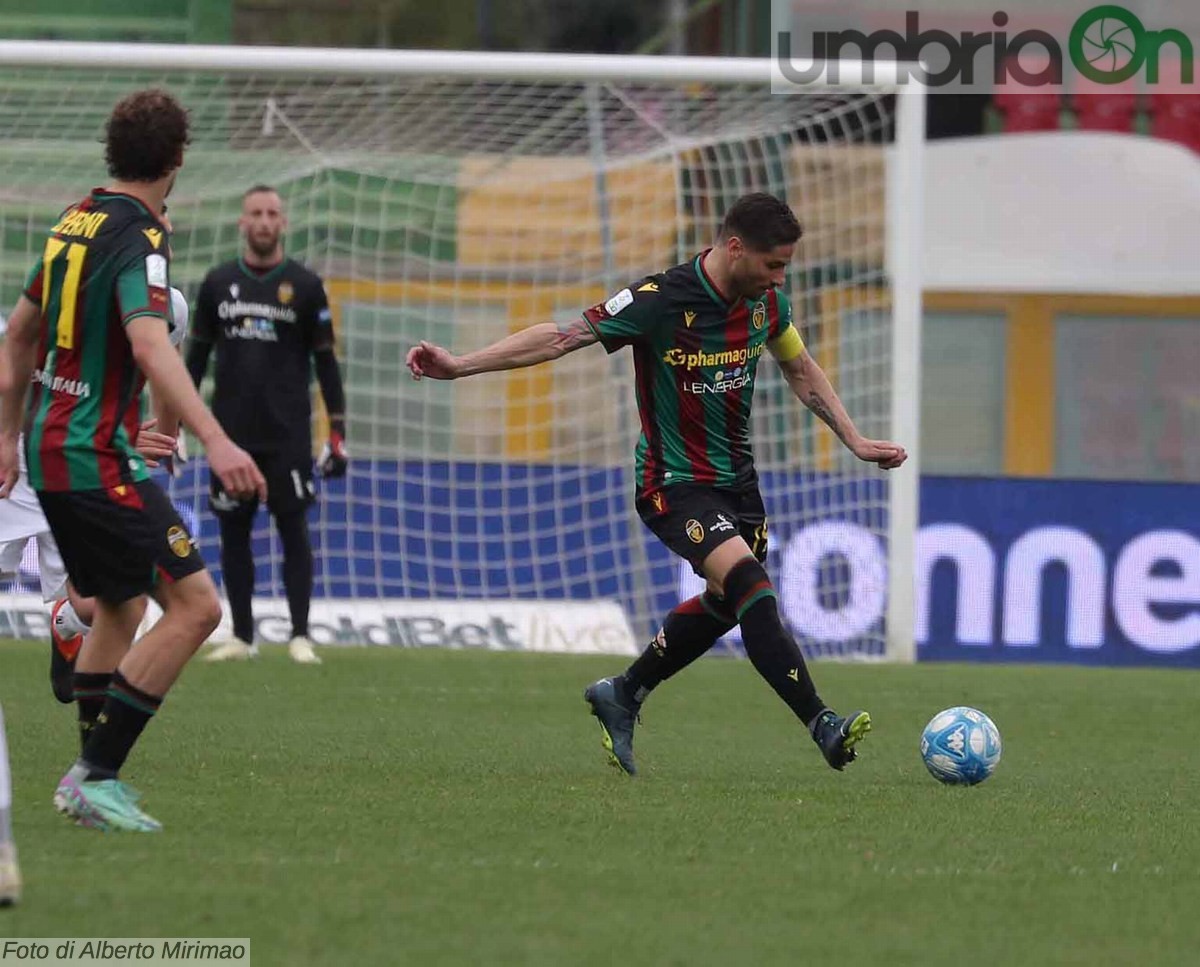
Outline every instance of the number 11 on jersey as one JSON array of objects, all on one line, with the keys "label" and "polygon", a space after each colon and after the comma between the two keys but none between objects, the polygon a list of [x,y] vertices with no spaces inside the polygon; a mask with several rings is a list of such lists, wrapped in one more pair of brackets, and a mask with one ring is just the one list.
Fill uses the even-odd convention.
[{"label": "number 11 on jersey", "polygon": [[51,288],[50,281],[53,262],[66,248],[66,271],[60,290],[60,305],[56,325],[56,347],[71,350],[74,345],[74,329],[77,295],[88,247],[80,243],[70,243],[51,237],[47,241],[43,257],[43,271],[45,278],[42,297],[42,311],[44,315],[48,307]]}]

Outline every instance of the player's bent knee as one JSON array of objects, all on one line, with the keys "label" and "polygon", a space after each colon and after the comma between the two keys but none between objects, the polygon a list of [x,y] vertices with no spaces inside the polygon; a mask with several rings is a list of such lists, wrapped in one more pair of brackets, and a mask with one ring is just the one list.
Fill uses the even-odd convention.
[{"label": "player's bent knee", "polygon": [[[716,588],[723,589],[728,573],[744,558],[755,558],[750,547],[740,535],[734,535],[720,544],[705,557],[701,565],[702,571],[711,588],[715,581]],[[720,593],[718,589],[713,593]]]},{"label": "player's bent knee", "polygon": [[764,598],[775,598],[774,588],[764,567],[757,559],[751,556],[738,561],[729,571],[724,580],[724,599],[740,619],[745,610]]},{"label": "player's bent knee", "polygon": [[198,599],[193,605],[193,615],[201,643],[215,632],[220,623],[222,616],[220,601],[215,589],[210,586],[203,595],[198,595]]},{"label": "player's bent knee", "polygon": [[203,608],[196,616],[197,624],[200,631],[200,639],[201,643],[216,631],[222,618],[222,611],[219,599],[214,592],[206,601]]}]

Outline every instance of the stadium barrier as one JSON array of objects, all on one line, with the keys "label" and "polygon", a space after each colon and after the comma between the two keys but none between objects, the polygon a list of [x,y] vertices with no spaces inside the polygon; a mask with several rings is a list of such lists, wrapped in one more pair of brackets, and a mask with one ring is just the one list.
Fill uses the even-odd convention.
[{"label": "stadium barrier", "polygon": [[[382,481],[399,491],[408,475],[404,463],[376,462],[370,471],[330,485],[318,509],[313,636],[321,644],[633,654],[656,628],[631,626],[629,596],[645,590],[631,588],[618,548],[627,547],[624,515],[613,514],[609,496],[623,470],[582,467],[569,476],[573,493],[564,495],[561,468],[554,478],[537,466],[475,465],[461,472],[449,464],[424,502],[408,501],[405,513],[385,520],[352,488]],[[916,608],[915,634],[918,659],[1136,665],[1200,666],[1200,538],[1194,535],[1194,487],[1170,484],[928,477],[921,480],[921,518],[913,568]],[[817,519],[805,524],[771,529],[768,566],[777,581],[784,618],[814,656],[843,653],[841,644],[878,628],[886,615],[887,559],[879,537],[857,522]],[[46,610],[36,595],[36,562],[32,546],[13,594],[0,596],[0,637],[45,638]],[[646,533],[642,535],[661,613],[701,588],[699,579]],[[284,642],[289,632],[279,566],[263,563],[257,576],[256,629],[264,642]],[[190,519],[197,493],[207,489],[207,473],[194,463],[172,489],[220,582],[215,522],[209,514]],[[774,472],[761,478],[767,506],[815,484],[836,489],[837,478]],[[457,597],[432,597],[421,589],[440,584],[428,562],[442,560],[454,577]],[[255,531],[256,560],[280,560],[264,515]],[[503,506],[487,499],[500,475],[508,482]],[[721,642],[718,652],[741,654],[736,632]],[[597,548],[609,548],[614,560],[597,567]],[[507,556],[497,553],[497,533],[504,533]],[[537,584],[543,599],[533,601],[527,589]]]}]

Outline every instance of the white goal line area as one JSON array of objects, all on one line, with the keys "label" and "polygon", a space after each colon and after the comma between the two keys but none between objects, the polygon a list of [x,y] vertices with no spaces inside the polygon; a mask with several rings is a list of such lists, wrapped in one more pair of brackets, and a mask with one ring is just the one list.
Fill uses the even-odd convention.
[{"label": "white goal line area", "polygon": [[[654,541],[633,510],[633,452],[639,430],[631,359],[588,349],[546,366],[441,385],[407,378],[403,353],[421,338],[469,351],[533,323],[566,320],[635,280],[683,261],[710,244],[725,210],[743,193],[766,190],[788,202],[806,230],[785,284],[808,347],[830,376],[863,434],[903,442],[910,464],[891,476],[855,460],[792,396],[774,365],[761,364],[755,379],[752,436],[770,523],[770,558],[787,621],[816,655],[913,660],[912,569],[919,461],[920,253],[924,91],[874,63],[874,84],[855,83],[854,63],[838,62],[839,82],[780,91],[771,60],[17,42],[0,41],[0,259],[0,296],[11,305],[57,211],[106,178],[100,137],[111,105],[138,86],[165,85],[190,109],[193,138],[169,206],[174,224],[172,281],[192,297],[208,269],[237,255],[241,192],[256,182],[277,186],[288,210],[287,251],[322,275],[332,306],[347,397],[351,465],[347,480],[326,482],[311,521],[316,560],[315,599],[351,609],[350,624],[373,628],[377,609],[388,602],[545,602],[548,609],[592,602],[621,608],[635,642],[645,640],[689,586],[690,574]],[[217,529],[207,505],[207,469],[199,459],[168,487],[210,565],[220,562]],[[256,525],[257,595],[282,599],[281,552],[265,514]],[[314,435],[325,432],[319,405]]]}]

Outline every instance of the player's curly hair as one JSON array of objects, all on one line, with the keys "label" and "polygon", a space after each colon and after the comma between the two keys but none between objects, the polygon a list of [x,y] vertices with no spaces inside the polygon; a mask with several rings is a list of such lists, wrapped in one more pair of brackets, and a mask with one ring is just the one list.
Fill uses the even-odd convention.
[{"label": "player's curly hair", "polygon": [[135,92],[122,99],[114,108],[106,125],[105,154],[109,174],[118,180],[136,182],[152,182],[164,177],[181,164],[183,151],[190,139],[188,114],[176,98],[162,89],[152,88]]},{"label": "player's curly hair", "polygon": [[739,237],[749,249],[762,252],[768,251],[780,245],[793,244],[803,235],[801,225],[788,205],[772,195],[762,192],[755,192],[739,197],[726,213],[721,225],[719,239],[725,240],[733,236]]}]

